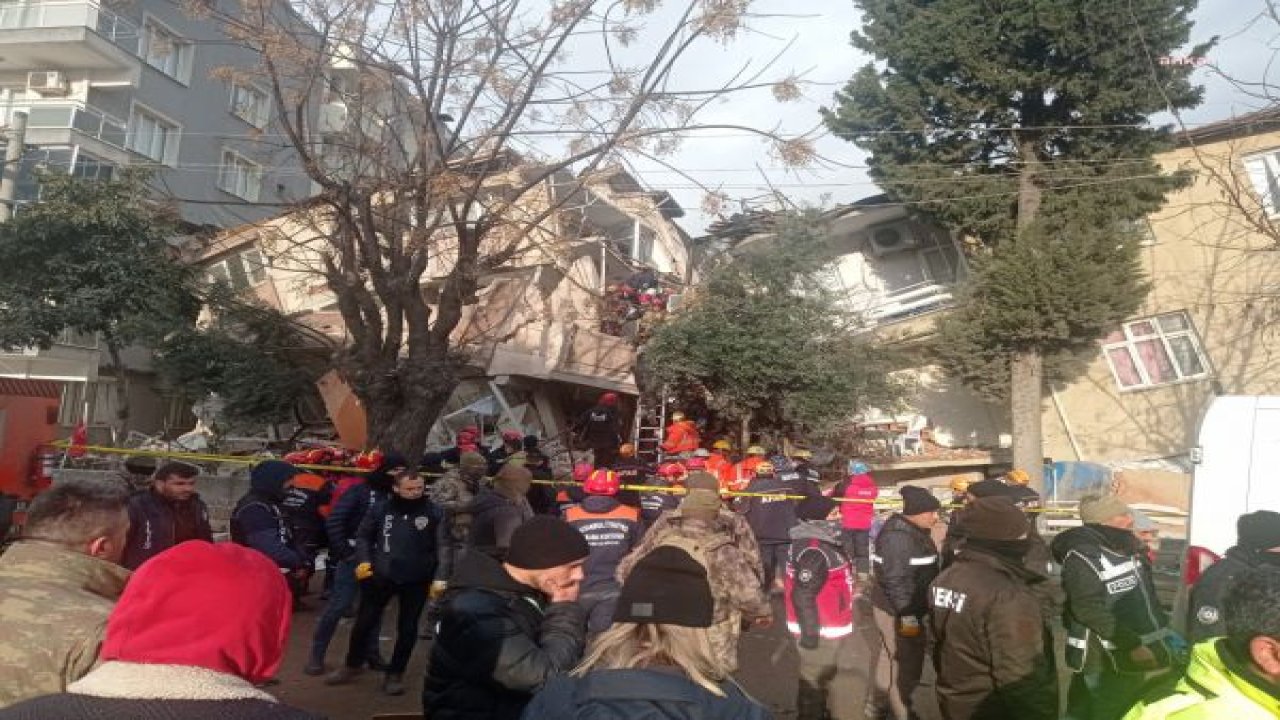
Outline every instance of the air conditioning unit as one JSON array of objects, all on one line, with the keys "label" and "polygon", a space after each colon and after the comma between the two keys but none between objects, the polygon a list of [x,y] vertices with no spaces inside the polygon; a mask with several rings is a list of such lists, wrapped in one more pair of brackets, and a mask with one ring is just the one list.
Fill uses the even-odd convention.
[{"label": "air conditioning unit", "polygon": [[43,96],[65,96],[69,91],[66,75],[59,71],[33,71],[28,73],[27,82],[27,89]]},{"label": "air conditioning unit", "polygon": [[868,232],[868,244],[872,255],[878,257],[918,247],[920,242],[907,222],[899,222],[871,228]]}]

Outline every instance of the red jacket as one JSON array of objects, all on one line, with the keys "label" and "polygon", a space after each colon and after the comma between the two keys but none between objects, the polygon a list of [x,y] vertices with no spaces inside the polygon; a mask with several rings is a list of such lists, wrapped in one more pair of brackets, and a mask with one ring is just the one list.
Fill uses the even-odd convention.
[{"label": "red jacket", "polygon": [[869,530],[872,526],[875,516],[875,508],[873,502],[878,496],[878,487],[869,474],[865,473],[851,476],[836,488],[838,497],[858,500],[858,502],[840,502],[842,527],[847,530]]},{"label": "red jacket", "polygon": [[672,423],[666,430],[666,438],[662,446],[663,450],[667,453],[672,454],[691,452],[697,450],[700,444],[700,434],[694,421],[686,419],[681,421]]}]

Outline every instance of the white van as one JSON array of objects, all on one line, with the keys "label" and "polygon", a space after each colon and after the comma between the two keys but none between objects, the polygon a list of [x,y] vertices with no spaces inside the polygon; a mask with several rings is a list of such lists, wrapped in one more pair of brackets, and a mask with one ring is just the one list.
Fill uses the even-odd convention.
[{"label": "white van", "polygon": [[1190,505],[1187,554],[1183,566],[1184,581],[1189,585],[1236,541],[1236,519],[1243,514],[1262,509],[1280,511],[1280,396],[1222,396],[1212,399],[1201,421],[1196,446],[1190,453],[1194,466]]}]

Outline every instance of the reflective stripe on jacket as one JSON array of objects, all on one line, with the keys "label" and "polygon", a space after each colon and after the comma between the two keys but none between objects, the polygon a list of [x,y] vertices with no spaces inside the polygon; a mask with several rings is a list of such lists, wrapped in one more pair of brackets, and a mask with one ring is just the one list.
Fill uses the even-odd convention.
[{"label": "reflective stripe on jacket", "polygon": [[1162,698],[1141,702],[1125,716],[1125,720],[1265,720],[1280,717],[1280,700],[1249,681],[1245,663],[1235,658],[1219,637],[1193,646],[1189,665],[1184,676],[1177,684],[1172,694]]}]

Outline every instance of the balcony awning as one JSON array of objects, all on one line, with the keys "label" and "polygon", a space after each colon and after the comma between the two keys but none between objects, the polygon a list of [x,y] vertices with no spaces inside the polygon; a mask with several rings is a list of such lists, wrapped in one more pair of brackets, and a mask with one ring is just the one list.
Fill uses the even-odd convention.
[{"label": "balcony awning", "polygon": [[38,380],[27,380],[7,378],[0,378],[0,396],[39,397],[53,399],[59,399],[61,395],[62,384],[56,381]]}]

